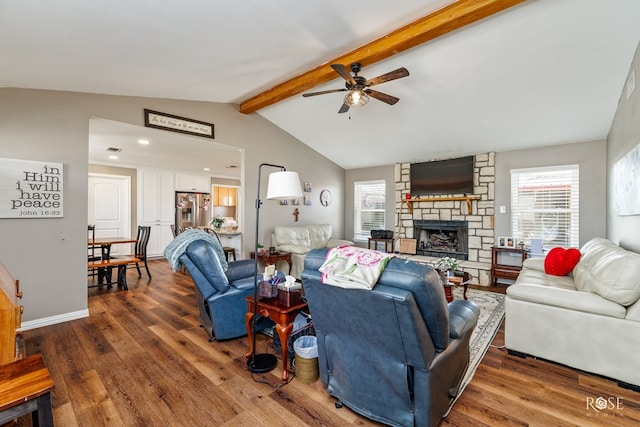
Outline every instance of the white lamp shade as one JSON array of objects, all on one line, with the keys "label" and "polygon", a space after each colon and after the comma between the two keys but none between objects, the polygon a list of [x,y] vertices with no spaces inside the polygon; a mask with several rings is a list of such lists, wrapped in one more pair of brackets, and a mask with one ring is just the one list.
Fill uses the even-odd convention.
[{"label": "white lamp shade", "polygon": [[298,174],[297,172],[288,171],[272,172],[269,177],[266,199],[289,199],[302,197],[302,191]]}]

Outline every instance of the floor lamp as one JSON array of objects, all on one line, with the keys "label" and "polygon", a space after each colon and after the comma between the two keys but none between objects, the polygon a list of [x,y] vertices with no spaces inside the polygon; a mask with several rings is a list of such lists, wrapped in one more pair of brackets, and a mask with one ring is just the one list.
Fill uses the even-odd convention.
[{"label": "floor lamp", "polygon": [[[284,200],[287,199],[302,198],[302,193],[298,173],[289,171],[283,166],[265,163],[259,165],[256,205],[256,216],[255,243],[254,247],[255,251],[254,298],[254,307],[252,327],[252,333],[253,339],[252,346],[253,350],[251,358],[247,362],[247,366],[250,372],[255,373],[264,373],[269,372],[277,366],[277,358],[275,355],[266,353],[260,354],[256,354],[257,315],[258,291],[258,256],[260,207],[262,203],[260,199],[260,187],[262,168],[264,166],[279,168],[281,171],[270,173],[269,178],[266,199]],[[286,342],[281,345],[287,345]]]}]

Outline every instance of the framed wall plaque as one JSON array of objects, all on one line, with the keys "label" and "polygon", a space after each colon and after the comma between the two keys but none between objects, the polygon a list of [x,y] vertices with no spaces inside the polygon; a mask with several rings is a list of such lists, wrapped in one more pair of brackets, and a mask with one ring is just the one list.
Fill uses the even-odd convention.
[{"label": "framed wall plaque", "polygon": [[59,163],[4,158],[0,158],[0,218],[46,218],[63,217],[63,164]]},{"label": "framed wall plaque", "polygon": [[145,109],[144,110],[144,118],[145,126],[158,129],[166,130],[203,137],[214,139],[214,124],[187,118]]},{"label": "framed wall plaque", "polygon": [[640,214],[640,175],[638,171],[640,168],[640,143],[614,164],[613,169],[614,186],[615,190],[614,197],[618,216],[623,216]]}]

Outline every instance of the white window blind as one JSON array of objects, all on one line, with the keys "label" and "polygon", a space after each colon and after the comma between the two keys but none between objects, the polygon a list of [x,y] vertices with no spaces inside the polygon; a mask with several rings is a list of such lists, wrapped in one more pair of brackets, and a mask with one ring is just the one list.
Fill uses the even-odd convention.
[{"label": "white window blind", "polygon": [[363,181],[354,183],[354,241],[360,241],[365,240],[370,237],[370,230],[385,229],[385,180],[377,180],[375,181]]},{"label": "white window blind", "polygon": [[528,246],[532,238],[542,239],[545,251],[557,246],[566,247],[578,247],[579,243],[579,165],[568,165],[555,167],[511,170],[511,189],[512,229],[513,236],[518,240],[522,239]]}]

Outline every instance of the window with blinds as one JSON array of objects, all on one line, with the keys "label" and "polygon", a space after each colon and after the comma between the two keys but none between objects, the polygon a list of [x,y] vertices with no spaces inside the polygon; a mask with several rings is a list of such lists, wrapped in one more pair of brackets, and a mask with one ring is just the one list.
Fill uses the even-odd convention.
[{"label": "window with blinds", "polygon": [[385,229],[385,189],[386,185],[384,180],[377,180],[375,181],[363,181],[354,183],[354,241],[366,241],[370,236],[370,230]]},{"label": "window with blinds", "polygon": [[525,245],[529,245],[532,238],[542,239],[544,249],[548,250],[556,246],[567,247],[578,247],[579,243],[579,165],[568,165],[555,167],[511,170],[511,187],[512,233],[515,238],[524,241]]}]

